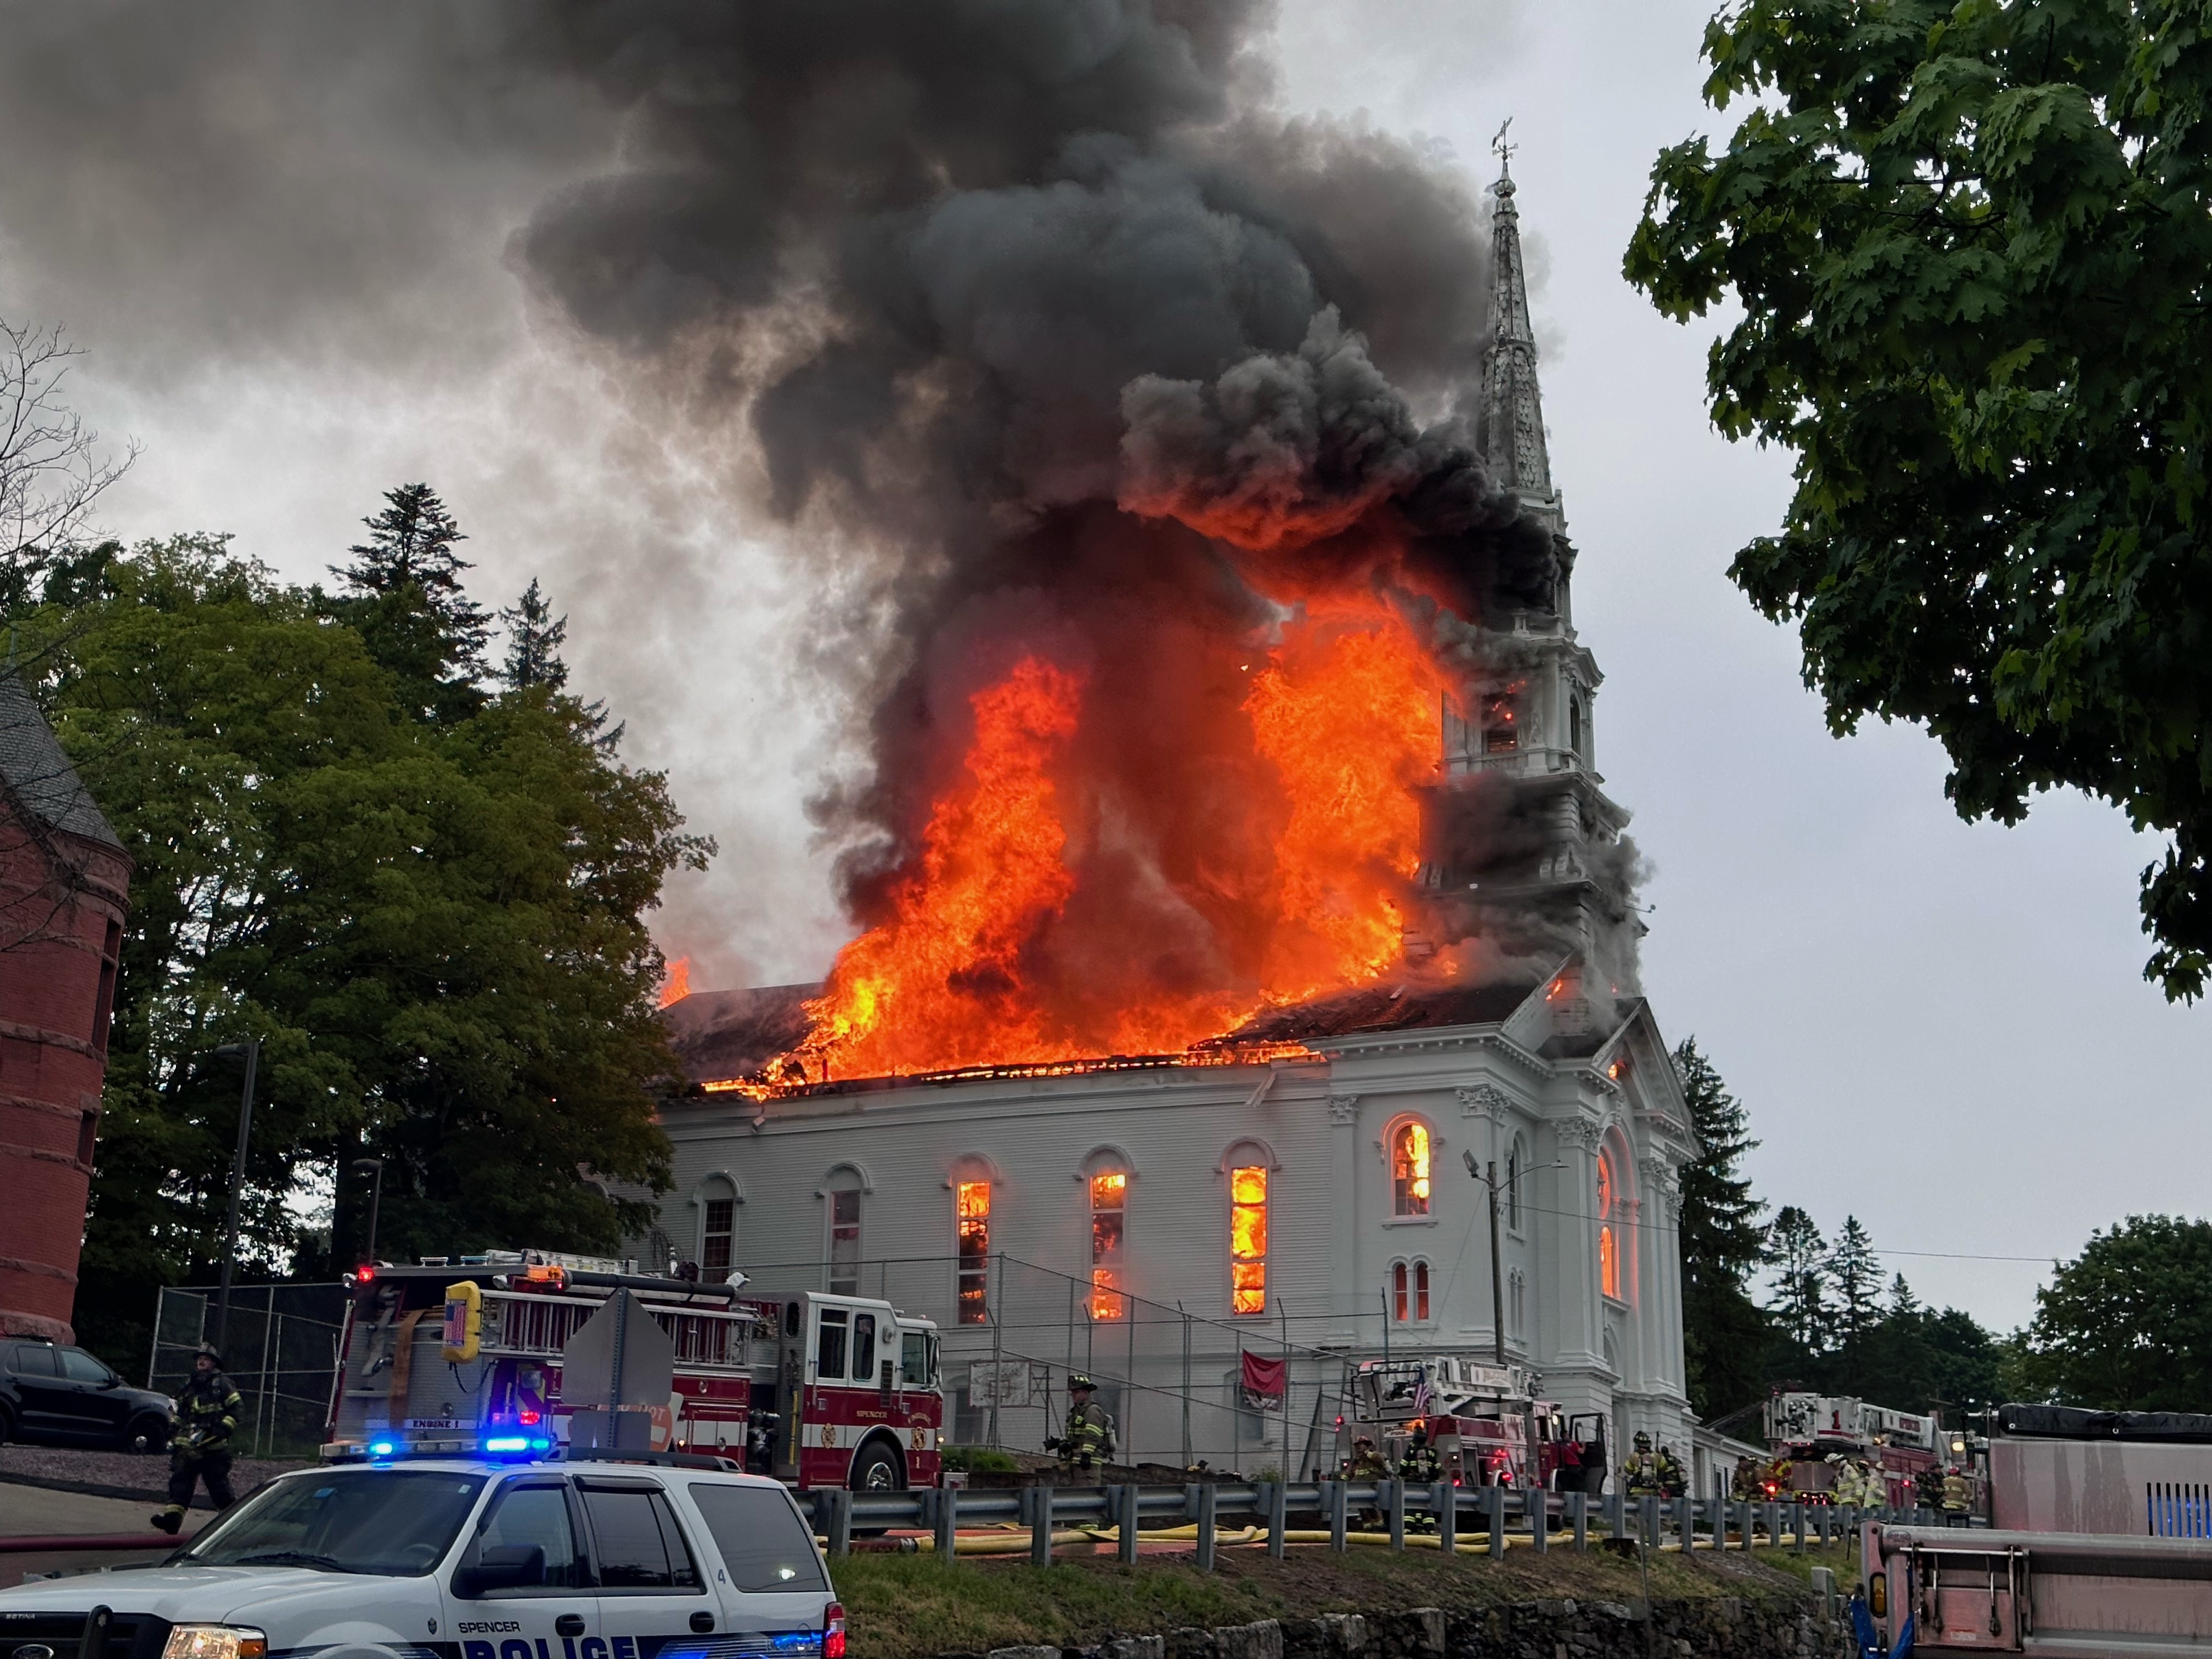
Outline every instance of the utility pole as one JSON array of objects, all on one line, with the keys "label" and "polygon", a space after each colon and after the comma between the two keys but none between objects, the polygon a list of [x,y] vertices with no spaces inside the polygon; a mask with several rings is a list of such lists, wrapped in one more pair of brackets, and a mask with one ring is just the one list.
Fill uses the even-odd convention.
[{"label": "utility pole", "polygon": [[1502,1370],[1506,1364],[1502,1281],[1502,1255],[1499,1224],[1499,1184],[1495,1161],[1489,1162],[1486,1173],[1470,1151],[1462,1154],[1468,1174],[1484,1186],[1487,1194],[1495,1364]]},{"label": "utility pole", "polygon": [[354,1160],[349,1170],[356,1178],[370,1178],[372,1182],[365,1243],[361,1252],[361,1261],[372,1264],[376,1261],[376,1243],[380,1207],[381,1173],[385,1161],[377,1158],[362,1158]]},{"label": "utility pole", "polygon": [[228,1325],[237,1249],[242,1186],[250,1138],[252,1103],[258,1066],[259,1040],[257,1036],[241,1044],[225,1044],[211,1052],[219,1055],[243,1054],[245,1060],[243,1085],[231,1182],[224,1252],[221,1266],[216,1340],[216,1346],[228,1361]]}]

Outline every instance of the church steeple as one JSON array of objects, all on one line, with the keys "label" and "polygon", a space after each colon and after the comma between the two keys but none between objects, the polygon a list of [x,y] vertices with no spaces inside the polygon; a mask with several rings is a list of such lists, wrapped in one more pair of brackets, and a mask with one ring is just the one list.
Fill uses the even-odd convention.
[{"label": "church steeple", "polygon": [[1516,147],[1504,142],[1510,118],[1492,143],[1503,164],[1494,195],[1491,342],[1486,350],[1480,434],[1482,456],[1494,480],[1517,490],[1526,507],[1547,518],[1555,533],[1564,529],[1563,507],[1552,482],[1538,380],[1536,351],[1529,312],[1510,157]]}]

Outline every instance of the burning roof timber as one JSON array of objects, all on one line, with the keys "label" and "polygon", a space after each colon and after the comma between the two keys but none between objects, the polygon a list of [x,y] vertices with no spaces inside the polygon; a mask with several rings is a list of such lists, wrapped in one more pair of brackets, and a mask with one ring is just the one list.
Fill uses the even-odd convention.
[{"label": "burning roof timber", "polygon": [[818,982],[693,994],[663,1011],[686,1079],[699,1091],[787,1096],[1069,1073],[1267,1063],[1284,1060],[1324,1059],[1327,1046],[1339,1039],[1465,1028],[1500,1028],[1531,1050],[1554,1059],[1587,1058],[1601,1051],[1640,1000],[1587,994],[1583,963],[1573,957],[1534,982],[1467,985],[1413,975],[1356,988],[1303,1003],[1269,1009],[1225,1034],[1171,1054],[1100,1055],[1075,1060],[1025,1062],[1019,1060],[884,1077],[830,1078],[776,1074],[778,1063],[799,1046],[811,1027],[805,1005],[824,989]]}]

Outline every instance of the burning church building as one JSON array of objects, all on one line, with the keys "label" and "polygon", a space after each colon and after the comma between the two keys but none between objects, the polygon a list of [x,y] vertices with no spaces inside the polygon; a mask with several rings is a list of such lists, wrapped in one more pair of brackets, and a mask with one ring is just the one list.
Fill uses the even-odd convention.
[{"label": "burning church building", "polygon": [[[665,1012],[690,1087],[664,1112],[676,1173],[647,1253],[775,1286],[878,1295],[940,1324],[952,1440],[1035,1450],[1056,1429],[1071,1370],[1096,1377],[1135,1458],[1310,1473],[1340,1455],[1334,1425],[1349,1366],[1389,1354],[1522,1364],[1570,1412],[1600,1415],[1614,1449],[1639,1430],[1687,1451],[1677,1172],[1696,1149],[1678,1079],[1637,980],[1636,854],[1598,769],[1597,665],[1572,623],[1573,550],[1550,470],[1510,167],[1469,272],[1485,313],[1452,414],[1421,425],[1363,330],[1321,283],[1297,333],[1201,372],[1123,378],[1109,489],[1068,474],[1030,489],[1025,511],[958,525],[989,549],[934,568],[902,651],[869,689],[873,779],[823,810],[857,834],[840,872],[860,931],[821,983],[688,994]],[[1012,441],[1026,456],[1086,411],[1044,398]],[[1082,189],[1124,164],[1105,155],[1076,164]]]}]

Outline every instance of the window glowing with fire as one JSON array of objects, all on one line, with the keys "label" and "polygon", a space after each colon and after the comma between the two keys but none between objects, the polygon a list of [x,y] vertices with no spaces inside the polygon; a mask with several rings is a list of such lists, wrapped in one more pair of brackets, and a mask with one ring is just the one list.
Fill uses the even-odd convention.
[{"label": "window glowing with fire", "polygon": [[1122,1269],[1126,1226],[1127,1173],[1118,1169],[1096,1172],[1089,1181],[1091,1243],[1091,1285],[1090,1310],[1092,1320],[1121,1321],[1126,1315],[1126,1297],[1122,1291]]},{"label": "window glowing with fire", "polygon": [[988,1180],[956,1182],[956,1211],[957,1261],[957,1322],[962,1324],[988,1323],[991,1188]]},{"label": "window glowing with fire", "polygon": [[1233,1314],[1261,1315],[1267,1311],[1267,1267],[1268,1250],[1268,1170],[1263,1166],[1244,1166],[1231,1170],[1231,1263]]},{"label": "window glowing with fire", "polygon": [[1395,1214],[1402,1217],[1430,1214],[1431,1182],[1431,1136],[1426,1126],[1416,1121],[1402,1124],[1393,1135],[1392,1160]]},{"label": "window glowing with fire", "polygon": [[1614,1205],[1615,1189],[1613,1170],[1609,1154],[1601,1152],[1597,1160],[1596,1192],[1599,1222],[1599,1260],[1601,1291],[1607,1297],[1621,1299],[1621,1278],[1619,1243],[1612,1214]]}]

